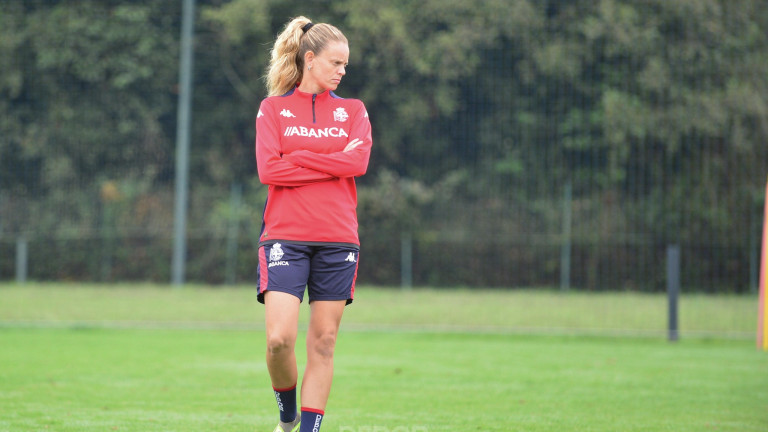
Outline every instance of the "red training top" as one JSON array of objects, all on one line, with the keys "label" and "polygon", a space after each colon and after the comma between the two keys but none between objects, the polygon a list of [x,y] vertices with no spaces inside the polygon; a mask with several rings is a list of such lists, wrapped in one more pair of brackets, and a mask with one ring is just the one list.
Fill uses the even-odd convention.
[{"label": "red training top", "polygon": [[[256,120],[256,158],[260,182],[269,186],[264,213],[260,244],[284,241],[307,244],[322,244],[329,243],[359,246],[358,225],[356,212],[357,196],[354,177],[363,175],[367,169],[372,144],[371,127],[366,109],[360,100],[340,98],[330,91],[317,94],[303,93],[297,88],[281,96],[268,97],[262,101]],[[364,141],[351,151],[343,152],[347,144],[356,138]]]}]

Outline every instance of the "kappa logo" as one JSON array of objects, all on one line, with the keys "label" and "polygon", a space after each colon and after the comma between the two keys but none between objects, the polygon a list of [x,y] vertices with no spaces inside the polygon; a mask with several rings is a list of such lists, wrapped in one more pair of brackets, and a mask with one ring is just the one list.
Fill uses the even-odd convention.
[{"label": "kappa logo", "polygon": [[296,117],[291,111],[287,109],[283,109],[280,113],[281,116],[289,118],[294,118]]},{"label": "kappa logo", "polygon": [[356,262],[356,258],[354,253],[352,252],[350,252],[346,258],[345,261],[348,262],[352,262],[352,263]]},{"label": "kappa logo", "polygon": [[269,259],[270,261],[268,268],[276,266],[289,266],[289,263],[285,261],[281,261],[282,257],[284,256],[284,252],[281,247],[281,243],[276,243],[271,246]]},{"label": "kappa logo", "polygon": [[259,109],[257,116],[257,118],[263,117],[264,116],[263,112]]},{"label": "kappa logo", "polygon": [[348,114],[343,107],[338,107],[333,113],[334,117],[334,121],[341,122],[346,122],[349,116]]}]

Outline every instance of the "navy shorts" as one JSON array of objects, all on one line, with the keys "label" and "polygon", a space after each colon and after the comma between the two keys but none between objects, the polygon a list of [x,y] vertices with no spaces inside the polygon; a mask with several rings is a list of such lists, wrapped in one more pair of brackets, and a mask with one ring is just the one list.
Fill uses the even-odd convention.
[{"label": "navy shorts", "polygon": [[353,301],[358,264],[359,250],[355,248],[331,245],[307,245],[279,242],[271,244],[266,244],[259,247],[259,264],[257,269],[258,287],[258,301],[264,304],[264,292],[269,291],[277,291],[291,294],[303,301],[305,287],[308,292],[310,302],[317,300],[346,300],[347,305]]}]

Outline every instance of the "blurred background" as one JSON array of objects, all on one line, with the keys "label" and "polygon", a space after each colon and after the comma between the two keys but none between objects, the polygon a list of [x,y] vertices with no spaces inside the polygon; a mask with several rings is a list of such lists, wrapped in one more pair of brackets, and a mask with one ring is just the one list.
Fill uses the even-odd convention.
[{"label": "blurred background", "polygon": [[[667,249],[679,247],[682,290],[700,293],[756,293],[758,281],[763,210],[768,161],[768,10],[759,0],[588,0],[388,1],[197,0],[195,12],[184,281],[214,285],[255,283],[258,238],[266,189],[258,180],[254,158],[255,115],[265,92],[263,77],[274,37],[291,17],[299,15],[338,26],[350,40],[350,65],[337,94],[365,101],[373,127],[374,147],[368,173],[358,180],[361,256],[358,284],[389,286],[474,287],[657,292],[665,290]],[[182,1],[79,1],[4,0],[0,6],[0,281],[171,282],[172,275],[182,13]]]}]

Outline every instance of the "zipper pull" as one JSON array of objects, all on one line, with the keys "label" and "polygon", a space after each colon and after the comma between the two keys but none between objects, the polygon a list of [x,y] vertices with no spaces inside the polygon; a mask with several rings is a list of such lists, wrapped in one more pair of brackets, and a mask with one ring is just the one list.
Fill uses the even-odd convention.
[{"label": "zipper pull", "polygon": [[312,96],[312,108],[313,120],[313,124],[316,123],[315,105],[315,101],[317,96],[318,95],[314,94]]}]

